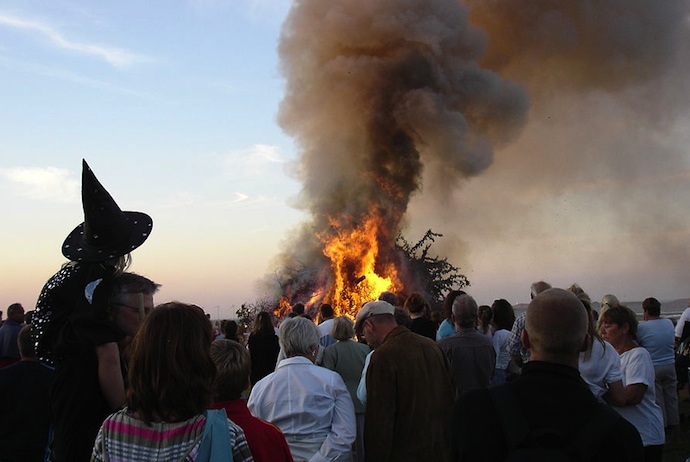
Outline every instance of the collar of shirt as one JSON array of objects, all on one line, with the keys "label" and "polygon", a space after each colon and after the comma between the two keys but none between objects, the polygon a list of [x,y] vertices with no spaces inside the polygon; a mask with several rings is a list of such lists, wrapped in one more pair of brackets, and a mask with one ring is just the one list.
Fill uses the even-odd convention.
[{"label": "collar of shirt", "polygon": [[291,365],[300,365],[298,364],[307,365],[314,365],[314,363],[307,358],[302,356],[294,356],[294,357],[283,359],[278,365],[276,369],[284,367]]}]

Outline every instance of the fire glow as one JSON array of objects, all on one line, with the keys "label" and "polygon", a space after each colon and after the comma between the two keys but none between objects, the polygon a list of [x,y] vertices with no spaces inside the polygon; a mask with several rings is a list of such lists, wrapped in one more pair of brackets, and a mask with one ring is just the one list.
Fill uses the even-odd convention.
[{"label": "fire glow", "polygon": [[332,233],[322,233],[319,237],[324,245],[324,255],[329,258],[334,279],[332,288],[328,298],[339,314],[354,316],[363,303],[377,298],[381,292],[388,291],[396,292],[402,290],[402,285],[398,278],[398,272],[393,264],[377,265],[377,261],[379,254],[379,244],[377,240],[378,230],[383,224],[381,218],[373,215],[369,215],[363,219],[362,226],[341,230],[337,219],[331,218],[331,229],[336,231]]}]

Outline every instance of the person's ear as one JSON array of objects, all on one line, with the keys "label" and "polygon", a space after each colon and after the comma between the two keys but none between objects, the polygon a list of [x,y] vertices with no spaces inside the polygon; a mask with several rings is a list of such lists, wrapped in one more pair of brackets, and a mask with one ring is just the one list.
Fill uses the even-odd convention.
[{"label": "person's ear", "polygon": [[529,350],[531,346],[530,340],[529,339],[529,335],[526,329],[523,329],[520,340],[522,345],[524,349]]}]

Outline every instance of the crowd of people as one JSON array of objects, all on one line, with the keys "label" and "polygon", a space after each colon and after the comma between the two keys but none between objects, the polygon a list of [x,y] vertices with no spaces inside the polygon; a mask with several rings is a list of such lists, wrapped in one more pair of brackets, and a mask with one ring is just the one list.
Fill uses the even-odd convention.
[{"label": "crowd of people", "polygon": [[[416,294],[409,303],[380,299],[365,303],[354,319],[333,315],[333,307],[325,304],[313,320],[299,308],[281,320],[266,312],[257,313],[250,335],[230,338],[217,333],[201,307],[172,301],[153,307],[137,305],[137,299],[151,306],[156,283],[128,271],[114,275],[105,298],[111,327],[123,335],[118,343],[123,399],[110,405],[99,378],[97,347],[89,355],[81,351],[81,370],[72,364],[68,370],[82,381],[78,390],[92,407],[67,411],[53,401],[75,402],[74,392],[66,395],[57,374],[64,358],[52,365],[38,357],[32,335],[37,317],[14,304],[0,330],[0,355],[11,363],[0,369],[0,393],[8,398],[0,427],[0,461],[86,460],[291,461],[504,460],[509,453],[525,453],[530,461],[553,457],[554,451],[570,452],[583,460],[630,460],[661,461],[665,440],[679,426],[678,383],[674,362],[677,327],[661,315],[661,305],[654,297],[643,301],[644,322],[630,309],[614,300],[602,303],[600,312],[594,311],[588,294],[576,284],[564,290],[535,282],[529,307],[517,318],[509,301],[497,299],[484,314],[472,296],[461,291],[450,292],[445,301],[451,312],[438,323],[423,315],[436,328],[433,336],[414,332],[411,324],[422,294]],[[444,337],[442,321],[452,321],[453,333]],[[86,444],[75,444],[89,434]],[[510,343],[517,336],[519,346]]]},{"label": "crowd of people", "polygon": [[564,289],[540,281],[531,285],[531,304],[519,315],[505,298],[480,307],[471,295],[458,289],[447,293],[441,311],[433,312],[421,292],[401,298],[390,291],[364,304],[353,319],[336,315],[338,308],[325,303],[310,312],[298,303],[283,320],[268,312],[257,313],[251,333],[242,336],[235,321],[223,322],[217,332],[202,307],[175,301],[153,305],[159,284],[127,270],[131,252],[145,241],[152,228],[152,219],[140,212],[122,212],[84,161],[82,180],[83,222],[67,237],[61,251],[70,260],[46,283],[34,311],[27,313],[19,302],[10,306],[0,330],[0,393],[3,399],[0,421],[0,460],[12,462],[151,461],[358,461],[448,461],[555,460],[566,457],[597,461],[661,461],[665,440],[679,428],[678,386],[688,380],[676,373],[676,345],[690,337],[690,307],[676,325],[661,316],[661,303],[652,297],[643,301],[644,322],[609,293],[596,312],[587,293],[576,284]]}]

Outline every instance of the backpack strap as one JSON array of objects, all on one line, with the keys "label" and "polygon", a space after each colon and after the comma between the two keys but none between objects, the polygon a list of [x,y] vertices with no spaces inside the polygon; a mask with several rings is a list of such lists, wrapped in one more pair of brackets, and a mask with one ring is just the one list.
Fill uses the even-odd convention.
[{"label": "backpack strap", "polygon": [[531,431],[530,427],[516,393],[509,384],[504,384],[497,386],[488,388],[492,400],[500,420],[500,423],[504,433],[508,451],[511,452],[527,439]]},{"label": "backpack strap", "polygon": [[199,462],[211,462],[221,460],[228,462],[232,462],[233,458],[232,451],[233,443],[230,436],[230,430],[228,425],[228,421],[225,409],[217,410],[206,410],[206,423],[204,428],[203,435],[196,460]]}]

